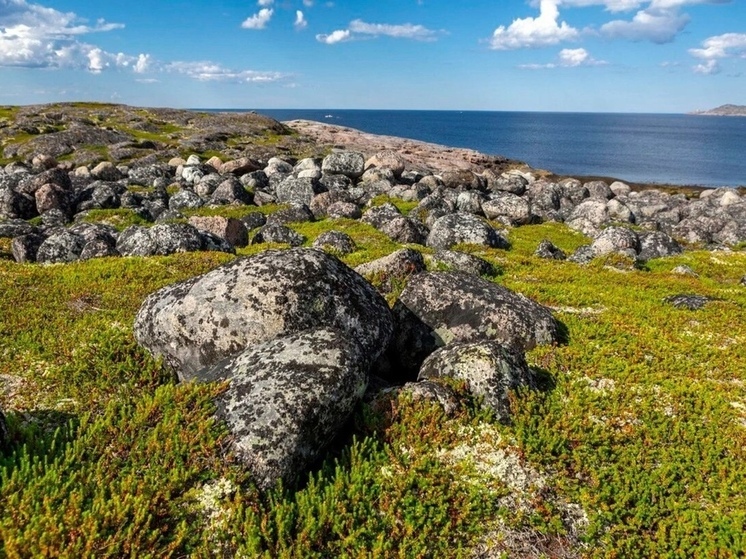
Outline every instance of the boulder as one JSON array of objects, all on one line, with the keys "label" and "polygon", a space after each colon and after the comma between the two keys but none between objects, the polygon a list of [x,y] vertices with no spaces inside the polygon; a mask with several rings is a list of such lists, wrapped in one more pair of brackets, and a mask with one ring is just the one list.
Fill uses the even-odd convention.
[{"label": "boulder", "polygon": [[354,269],[357,273],[365,277],[378,279],[379,283],[383,283],[383,291],[388,292],[393,288],[392,280],[397,280],[401,281],[412,275],[425,271],[425,265],[422,254],[416,250],[408,248],[404,248],[396,251],[386,256],[358,266]]},{"label": "boulder", "polygon": [[26,221],[26,220],[14,218],[15,219],[0,220],[0,238],[12,238],[33,233],[38,232],[37,228]]},{"label": "boulder", "polygon": [[482,398],[485,406],[492,410],[500,421],[507,421],[510,416],[510,407],[509,392],[521,388],[535,388],[536,383],[521,351],[505,346],[498,342],[486,340],[469,343],[456,343],[437,349],[425,359],[419,371],[418,380],[447,377],[466,381],[468,390],[472,395]]},{"label": "boulder", "polygon": [[392,347],[394,361],[398,361],[405,371],[416,371],[424,359],[437,348],[453,342],[471,342],[483,340],[494,340],[523,351],[527,351],[540,344],[556,343],[560,341],[560,326],[547,308],[523,296],[494,283],[476,276],[459,272],[425,272],[412,276],[393,308],[396,324],[395,338]]},{"label": "boulder", "polygon": [[309,205],[310,210],[317,219],[322,219],[327,216],[329,207],[336,203],[341,202],[350,203],[352,202],[352,198],[348,192],[344,190],[339,190],[335,191],[329,191],[320,193],[314,196],[313,197]]},{"label": "boulder", "polygon": [[640,247],[639,254],[639,258],[646,261],[651,259],[672,256],[683,252],[682,246],[669,235],[663,232],[656,231],[638,233],[639,243]]},{"label": "boulder", "polygon": [[104,161],[95,166],[90,172],[91,176],[97,180],[108,181],[117,181],[125,177],[123,174],[112,162]]},{"label": "boulder", "polygon": [[339,201],[332,204],[327,208],[327,217],[331,219],[339,219],[343,218],[356,220],[362,218],[362,212],[356,203]]},{"label": "boulder", "polygon": [[300,178],[289,176],[281,181],[275,188],[275,192],[278,203],[291,203],[309,206],[317,193],[320,192],[320,186],[318,180],[311,178]]},{"label": "boulder", "polygon": [[529,201],[527,199],[508,192],[505,192],[493,195],[490,199],[482,203],[482,210],[487,218],[492,220],[496,220],[505,225],[516,226],[530,223],[532,219],[531,208]]},{"label": "boulder", "polygon": [[261,169],[260,163],[248,157],[242,157],[237,159],[228,161],[222,164],[221,172],[224,174],[232,174],[239,177]]},{"label": "boulder", "polygon": [[678,295],[670,296],[665,298],[664,302],[680,309],[684,309],[693,311],[700,310],[706,306],[714,298],[695,294],[680,294]]},{"label": "boulder", "polygon": [[27,263],[36,262],[39,248],[45,239],[41,234],[35,233],[29,233],[13,238],[11,245],[11,251],[16,262],[21,263]]},{"label": "boulder", "polygon": [[619,227],[610,227],[603,230],[590,246],[595,256],[601,256],[613,253],[620,253],[635,257],[639,250],[639,239],[636,233],[630,229]]},{"label": "boulder", "polygon": [[235,177],[230,177],[220,183],[210,197],[210,203],[214,205],[248,205],[252,203],[254,197],[244,187],[242,183]]},{"label": "boulder", "polygon": [[67,230],[63,229],[44,240],[39,247],[36,256],[36,260],[41,263],[61,263],[72,262],[78,260],[82,251],[84,246],[84,242],[83,238]]},{"label": "boulder", "polygon": [[539,258],[559,260],[566,260],[566,254],[560,249],[554,245],[551,241],[547,240],[542,240],[538,246],[534,254]]},{"label": "boulder", "polygon": [[225,358],[238,354],[248,347],[282,336],[312,328],[326,326],[338,328],[361,345],[366,360],[374,361],[386,348],[393,328],[392,318],[387,304],[371,285],[335,257],[315,249],[292,249],[288,250],[269,250],[247,258],[238,258],[206,274],[167,287],[150,295],[140,308],[135,323],[135,336],[139,342],[156,356],[162,356],[177,372],[182,380],[193,378],[196,372]]},{"label": "boulder", "polygon": [[199,232],[194,226],[187,224],[158,224],[150,228],[131,226],[121,232],[117,241],[116,249],[123,256],[139,256],[166,255],[179,252],[190,252],[202,250],[204,243],[203,239]]},{"label": "boulder", "polygon": [[365,159],[362,153],[347,151],[332,152],[322,160],[322,170],[324,174],[337,174],[346,176],[353,180],[362,176],[365,169]]},{"label": "boulder", "polygon": [[195,209],[204,205],[204,202],[200,196],[191,190],[185,189],[180,189],[168,200],[168,208],[172,210]]},{"label": "boulder", "polygon": [[241,220],[245,225],[249,231],[259,228],[267,223],[266,215],[260,212],[252,212],[242,217]]},{"label": "boulder", "polygon": [[323,233],[317,237],[312,246],[319,249],[323,249],[338,255],[346,255],[358,250],[354,241],[348,234],[338,231],[332,230]]},{"label": "boulder", "polygon": [[487,246],[488,247],[506,249],[510,246],[507,240],[502,236],[491,226],[483,220],[471,214],[461,213],[453,213],[439,218],[433,225],[426,241],[427,246],[436,249],[449,249],[454,245],[463,243]]},{"label": "boulder", "polygon": [[588,191],[591,198],[606,200],[612,199],[615,195],[614,193],[607,183],[603,181],[592,181],[584,184],[584,186]]},{"label": "boulder", "polygon": [[198,216],[194,216],[188,219],[189,224],[202,231],[206,231],[224,239],[233,246],[238,247],[243,247],[248,245],[248,229],[243,221],[233,218],[229,218],[218,216],[208,216],[202,217]]},{"label": "boulder", "polygon": [[414,402],[425,401],[438,405],[443,411],[447,417],[453,416],[459,408],[459,396],[451,387],[438,381],[423,380],[418,382],[407,382],[403,386],[385,387],[376,391],[370,398],[370,407],[374,410],[383,414],[391,413],[391,400],[402,395],[409,398]]},{"label": "boulder", "polygon": [[383,168],[391,170],[391,171],[396,178],[400,178],[406,167],[406,161],[397,151],[389,150],[385,150],[376,153],[365,162],[365,168]]},{"label": "boulder", "polygon": [[65,190],[61,187],[52,183],[47,183],[38,188],[35,193],[35,200],[37,211],[41,214],[53,209],[57,209],[69,216],[72,210],[71,197],[69,191]]},{"label": "boulder", "polygon": [[309,207],[304,204],[295,203],[288,206],[268,215],[266,222],[268,224],[284,224],[313,222],[315,218]]},{"label": "boulder", "polygon": [[300,247],[305,241],[305,237],[292,229],[280,223],[268,223],[260,228],[251,240],[251,244],[272,243],[282,243],[290,245],[292,247]]},{"label": "boulder", "polygon": [[435,252],[430,258],[437,266],[443,266],[453,271],[457,271],[479,276],[485,275],[490,276],[496,275],[497,271],[491,263],[479,257],[464,252],[442,249]]},{"label": "boulder", "polygon": [[311,466],[331,440],[336,436],[365,392],[369,380],[365,353],[348,332],[332,328],[322,327],[288,335],[251,346],[235,357],[202,371],[197,376],[206,380],[229,378],[229,388],[215,399],[216,414],[227,426],[236,455],[247,467],[259,489],[268,491],[280,480],[287,484],[293,482]]},{"label": "boulder", "polygon": [[396,242],[403,244],[417,244],[424,245],[428,236],[429,231],[426,226],[419,222],[404,216],[399,216],[383,224],[379,229],[383,233]]}]

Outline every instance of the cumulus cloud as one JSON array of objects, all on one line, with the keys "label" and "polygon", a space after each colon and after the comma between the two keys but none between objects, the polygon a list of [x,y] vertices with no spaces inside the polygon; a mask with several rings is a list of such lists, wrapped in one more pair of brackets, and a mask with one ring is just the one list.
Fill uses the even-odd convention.
[{"label": "cumulus cloud", "polygon": [[530,17],[514,20],[510,26],[499,26],[493,33],[490,43],[491,48],[497,50],[511,50],[525,48],[533,48],[554,45],[562,42],[576,40],[579,35],[579,31],[563,21],[559,23],[559,6],[562,0],[541,0],[539,6],[540,12],[538,17],[534,18]]},{"label": "cumulus cloud", "polygon": [[278,72],[264,72],[249,70],[233,70],[216,63],[208,61],[199,61],[195,62],[181,61],[177,61],[165,65],[165,70],[185,75],[196,80],[206,82],[210,81],[244,83],[267,83],[281,81],[289,76]]},{"label": "cumulus cloud", "polygon": [[329,34],[320,34],[316,35],[316,39],[320,42],[331,45],[334,44],[350,40],[351,36],[351,32],[348,30],[336,30]]},{"label": "cumulus cloud", "polygon": [[294,27],[299,30],[302,29],[306,28],[308,24],[302,11],[298,10],[296,12],[296,18],[294,23]]},{"label": "cumulus cloud", "polygon": [[721,71],[720,60],[728,58],[746,58],[746,34],[738,33],[728,33],[711,37],[702,42],[702,48],[690,49],[689,54],[703,61],[693,67],[694,71],[698,73],[710,75],[719,73]]},{"label": "cumulus cloud", "polygon": [[[488,41],[491,47],[496,50],[508,50],[549,46],[579,39],[583,33],[597,33],[611,39],[624,39],[634,41],[649,41],[660,44],[671,42],[688,24],[691,18],[681,11],[687,6],[701,4],[726,4],[732,0],[532,0],[529,5],[539,9],[539,17],[530,17],[514,20],[509,26],[503,25],[497,27]],[[565,21],[560,21],[560,9],[577,8],[599,6],[612,13],[636,11],[631,19],[615,19],[604,24],[598,29],[589,28],[581,31]]]},{"label": "cumulus cloud", "polygon": [[110,31],[123,28],[122,24],[98,20],[95,24],[91,25],[73,13],[60,11],[22,0],[0,0],[0,66],[9,66],[39,68],[70,68],[87,69],[94,73],[99,73],[107,69],[118,68],[137,68],[138,56],[109,53],[80,39],[84,35]]},{"label": "cumulus cloud", "polygon": [[418,41],[435,41],[443,32],[429,29],[424,26],[407,23],[403,24],[391,24],[369,23],[359,19],[352,20],[347,29],[334,31],[330,34],[323,34],[315,36],[319,41],[328,44],[332,44],[349,40],[359,37],[379,37],[384,36],[394,38],[415,40]]},{"label": "cumulus cloud", "polygon": [[562,68],[572,68],[584,66],[596,66],[607,65],[606,61],[594,59],[586,49],[581,48],[575,49],[562,49],[558,55],[557,62],[542,64],[530,64],[520,65],[519,68],[532,70]]},{"label": "cumulus cloud", "polygon": [[274,13],[274,10],[269,8],[262,8],[259,12],[249,17],[241,23],[241,27],[245,29],[250,29],[255,30],[264,29]]},{"label": "cumulus cloud", "polygon": [[267,7],[271,6],[274,2],[274,0],[258,0],[258,2],[257,2],[260,7]]}]

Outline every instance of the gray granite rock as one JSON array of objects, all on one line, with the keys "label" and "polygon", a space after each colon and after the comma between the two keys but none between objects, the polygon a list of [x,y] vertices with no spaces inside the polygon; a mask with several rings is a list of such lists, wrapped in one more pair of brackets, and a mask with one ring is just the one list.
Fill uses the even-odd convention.
[{"label": "gray granite rock", "polygon": [[455,213],[440,217],[432,226],[426,242],[427,246],[437,249],[448,249],[457,244],[463,243],[481,245],[489,247],[506,249],[510,246],[507,240],[496,230],[482,219],[471,214]]},{"label": "gray granite rock", "polygon": [[417,370],[424,359],[437,348],[453,342],[471,342],[483,340],[498,341],[520,350],[528,350],[540,344],[556,343],[560,341],[560,328],[549,309],[523,296],[490,281],[469,274],[457,272],[426,272],[412,276],[393,308],[396,324],[395,338],[392,347],[394,358],[405,371]]},{"label": "gray granite rock", "polygon": [[314,248],[322,249],[340,255],[344,255],[349,254],[357,250],[355,242],[348,234],[338,231],[333,230],[322,233],[313,243]]},{"label": "gray granite rock", "polygon": [[368,380],[367,362],[362,349],[346,331],[323,327],[291,334],[251,346],[235,357],[197,373],[198,378],[208,380],[223,378],[231,379],[228,389],[216,398],[216,416],[226,423],[236,455],[247,467],[258,487],[263,490],[271,489],[279,480],[291,484],[317,459],[324,448],[337,434],[365,392]]},{"label": "gray granite rock", "polygon": [[362,176],[365,169],[365,159],[362,153],[347,151],[332,152],[322,160],[322,171],[326,174],[337,174],[346,176],[354,180]]},{"label": "gray granite rock", "polygon": [[437,265],[444,266],[453,271],[457,271],[479,276],[485,275],[490,276],[496,275],[497,271],[491,263],[481,258],[464,252],[443,249],[435,252],[430,258]]},{"label": "gray granite rock", "polygon": [[438,349],[426,358],[419,371],[418,380],[448,377],[466,381],[468,390],[472,395],[482,398],[485,405],[492,410],[500,421],[507,421],[510,416],[509,392],[521,388],[535,388],[535,381],[522,352],[493,341],[479,341],[470,343],[454,343]]},{"label": "gray granite rock", "polygon": [[287,250],[269,250],[247,258],[239,258],[206,274],[167,287],[150,295],[139,310],[135,323],[135,336],[140,343],[154,354],[165,358],[184,380],[192,378],[197,371],[238,353],[250,346],[292,333],[320,326],[334,326],[362,345],[367,360],[374,361],[387,346],[392,330],[392,318],[387,304],[371,285],[336,258],[317,249],[291,249]]}]

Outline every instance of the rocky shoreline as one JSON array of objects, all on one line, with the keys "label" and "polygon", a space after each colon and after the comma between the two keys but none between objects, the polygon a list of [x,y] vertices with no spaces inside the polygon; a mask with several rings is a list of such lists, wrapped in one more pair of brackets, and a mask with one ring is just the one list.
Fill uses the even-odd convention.
[{"label": "rocky shoreline", "polygon": [[[447,406],[452,393],[432,380],[442,375],[467,381],[474,395],[484,398],[498,418],[508,419],[508,390],[538,384],[523,355],[537,345],[563,343],[562,329],[549,310],[480,276],[490,274],[490,263],[456,249],[463,244],[509,250],[509,229],[542,222],[561,222],[588,237],[589,243],[568,256],[547,240],[536,247],[537,257],[585,263],[611,257],[617,266],[634,267],[650,260],[678,254],[690,246],[731,251],[746,243],[746,197],[732,189],[702,190],[696,197],[653,189],[636,191],[623,182],[557,180],[504,158],[303,121],[280,124],[252,115],[187,116],[179,112],[128,110],[95,107],[103,126],[62,115],[60,108],[36,108],[37,117],[54,122],[53,130],[41,131],[29,115],[21,126],[43,150],[5,139],[3,153],[22,157],[0,168],[0,237],[9,239],[13,258],[20,263],[59,264],[104,257],[151,256],[205,250],[232,252],[249,244],[278,243],[298,248],[309,241],[290,227],[293,223],[333,219],[358,220],[408,248],[352,271],[334,256],[356,251],[354,240],[341,231],[330,231],[314,240],[313,247],[267,252],[236,260],[208,274],[165,288],[146,299],[135,322],[135,336],[151,353],[164,359],[181,380],[231,380],[231,388],[217,400],[218,415],[230,426],[236,448],[262,488],[271,488],[278,479],[292,480],[316,459],[366,392],[371,375]],[[365,276],[408,281],[391,309]],[[141,221],[120,231],[110,223],[90,221],[96,210],[123,210]],[[243,209],[241,218],[185,215],[203,207]],[[82,164],[75,152],[96,153],[98,144],[117,157]],[[169,136],[162,142],[139,139],[132,132],[135,121],[144,129]],[[109,110],[129,117],[126,134],[115,127]],[[452,271],[426,272],[425,258]],[[281,208],[267,215],[259,208],[276,204]],[[193,128],[202,117],[210,130]],[[393,201],[412,205],[406,214]],[[278,134],[269,143],[266,126]],[[210,152],[225,146],[223,157]],[[312,156],[295,155],[311,149]]]}]

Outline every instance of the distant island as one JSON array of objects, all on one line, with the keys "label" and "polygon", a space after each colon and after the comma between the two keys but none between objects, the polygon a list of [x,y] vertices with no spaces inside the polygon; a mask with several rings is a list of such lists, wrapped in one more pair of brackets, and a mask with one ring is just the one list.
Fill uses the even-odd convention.
[{"label": "distant island", "polygon": [[746,106],[741,105],[726,104],[713,109],[702,111],[695,111],[689,114],[692,114],[710,116],[739,116],[743,117],[746,116]]}]

